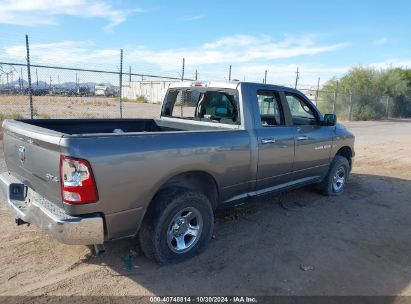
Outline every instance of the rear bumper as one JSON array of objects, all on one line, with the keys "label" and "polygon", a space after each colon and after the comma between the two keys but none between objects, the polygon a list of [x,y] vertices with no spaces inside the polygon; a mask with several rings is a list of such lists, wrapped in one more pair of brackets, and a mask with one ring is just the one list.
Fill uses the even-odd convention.
[{"label": "rear bumper", "polygon": [[26,192],[22,197],[14,198],[11,189],[23,184],[13,176],[8,173],[4,173],[0,175],[0,187],[5,195],[7,203],[15,217],[32,224],[36,226],[45,232],[54,239],[62,243],[76,245],[84,245],[103,244],[104,240],[104,234],[103,219],[100,215],[82,216],[81,217],[68,215],[60,208],[31,189],[24,186]]}]

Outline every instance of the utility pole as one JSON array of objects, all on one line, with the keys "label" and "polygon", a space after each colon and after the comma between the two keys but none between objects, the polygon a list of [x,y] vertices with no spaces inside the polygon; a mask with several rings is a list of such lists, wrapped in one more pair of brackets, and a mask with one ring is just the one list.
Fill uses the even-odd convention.
[{"label": "utility pole", "polygon": [[131,88],[131,64],[129,67],[129,85]]},{"label": "utility pole", "polygon": [[29,100],[30,114],[32,120],[33,118],[33,109],[32,94],[31,79],[30,64],[30,60],[29,43],[28,36],[26,33],[26,46],[27,60],[27,64],[28,82],[29,87],[28,90],[29,96]]},{"label": "utility pole", "polygon": [[264,84],[268,83],[266,82],[267,80],[267,70],[265,70],[264,83]]},{"label": "utility pole", "polygon": [[318,102],[319,92],[320,81],[320,77],[318,77],[317,88],[316,93],[315,100],[316,106]]},{"label": "utility pole", "polygon": [[35,73],[36,71],[36,88],[38,88],[39,82],[38,83],[38,78],[37,67]]},{"label": "utility pole", "polygon": [[388,121],[389,117],[389,104],[390,98],[391,97],[387,96],[386,105],[386,118]]},{"label": "utility pole", "polygon": [[121,49],[120,52],[120,65],[119,82],[119,98],[120,114],[120,118],[123,118],[122,103],[122,79],[123,61],[123,49]]},{"label": "utility pole", "polygon": [[229,66],[229,81],[231,81],[231,70],[232,66],[230,64]]},{"label": "utility pole", "polygon": [[198,72],[196,68],[195,73],[195,80],[198,80]]},{"label": "utility pole", "polygon": [[185,67],[185,58],[183,58],[182,65],[181,82],[182,81],[184,81],[184,77]]},{"label": "utility pole", "polygon": [[23,79],[22,66],[20,69],[20,73],[21,85],[20,89],[22,90],[23,88]]},{"label": "utility pole", "polygon": [[297,89],[298,82],[299,78],[299,67],[297,66],[296,76],[295,83],[295,89]]},{"label": "utility pole", "polygon": [[[181,91],[180,98],[180,117],[183,117],[183,111],[184,95],[184,91]],[[183,58],[182,65],[181,81],[184,81],[185,63],[185,58]]]},{"label": "utility pole", "polygon": [[348,118],[350,122],[352,119],[352,92],[350,92],[349,95],[349,113],[348,117],[349,116]]},{"label": "utility pole", "polygon": [[336,89],[334,97],[333,110],[333,114],[336,114],[336,108],[338,93],[339,82],[337,79],[336,84]]}]

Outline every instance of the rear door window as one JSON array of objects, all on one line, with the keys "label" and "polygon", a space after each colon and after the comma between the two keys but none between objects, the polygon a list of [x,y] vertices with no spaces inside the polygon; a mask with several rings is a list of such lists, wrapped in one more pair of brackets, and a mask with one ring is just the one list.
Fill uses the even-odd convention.
[{"label": "rear door window", "polygon": [[270,90],[257,90],[257,99],[259,108],[261,123],[262,127],[267,127],[274,126],[285,125],[284,113],[282,109],[280,96],[278,92]]}]

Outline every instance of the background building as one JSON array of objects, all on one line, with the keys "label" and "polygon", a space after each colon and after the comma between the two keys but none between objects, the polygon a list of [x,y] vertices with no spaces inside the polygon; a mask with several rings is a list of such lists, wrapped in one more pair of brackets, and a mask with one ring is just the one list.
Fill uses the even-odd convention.
[{"label": "background building", "polygon": [[149,103],[161,103],[163,99],[170,84],[175,81],[126,81],[123,85],[122,90],[122,97],[126,99],[134,100],[138,99],[142,101],[144,100]]}]

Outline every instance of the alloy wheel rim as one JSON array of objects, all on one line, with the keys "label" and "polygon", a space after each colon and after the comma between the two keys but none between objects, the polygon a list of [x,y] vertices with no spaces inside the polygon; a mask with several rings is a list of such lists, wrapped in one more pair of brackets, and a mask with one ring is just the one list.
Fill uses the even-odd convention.
[{"label": "alloy wheel rim", "polygon": [[186,252],[192,249],[198,241],[201,235],[202,230],[203,226],[203,219],[201,214],[196,208],[192,207],[186,207],[175,214],[170,223],[168,227],[167,234],[167,242],[168,246],[173,252],[181,254]]},{"label": "alloy wheel rim", "polygon": [[346,175],[345,168],[342,166],[338,168],[335,175],[334,174],[332,185],[334,192],[340,192],[343,188],[345,184],[346,179]]}]

